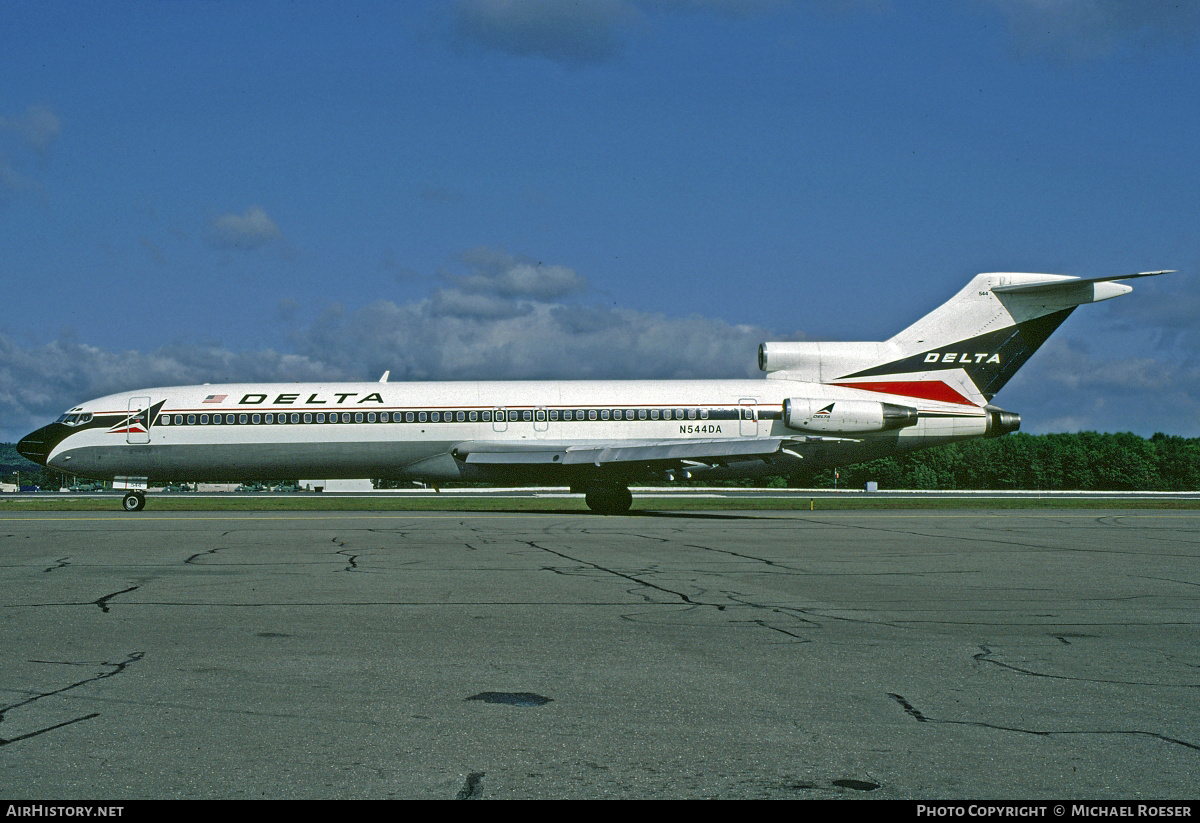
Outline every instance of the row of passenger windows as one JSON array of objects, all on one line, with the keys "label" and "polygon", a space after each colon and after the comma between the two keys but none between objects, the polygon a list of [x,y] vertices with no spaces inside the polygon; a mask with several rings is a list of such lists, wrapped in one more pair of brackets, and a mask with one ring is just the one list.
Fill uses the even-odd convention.
[{"label": "row of passenger windows", "polygon": [[[710,409],[657,409],[607,409],[527,410],[444,411],[398,412],[287,413],[163,414],[158,416],[156,423],[161,426],[200,425],[237,425],[323,423],[365,423],[516,422],[639,420],[659,420],[710,419]],[[712,410],[712,419],[738,416],[735,411]]]}]

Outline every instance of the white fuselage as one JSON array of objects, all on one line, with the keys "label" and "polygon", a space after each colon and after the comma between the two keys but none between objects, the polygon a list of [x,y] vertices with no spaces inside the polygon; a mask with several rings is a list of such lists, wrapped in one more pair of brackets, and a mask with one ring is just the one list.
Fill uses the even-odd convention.
[{"label": "white fuselage", "polygon": [[[552,478],[545,468],[512,467],[467,475],[445,457],[459,444],[553,444],[618,443],[777,437],[798,439],[786,458],[813,469],[987,433],[988,412],[977,405],[920,400],[834,386],[778,379],[745,380],[231,384],[151,388],[92,400],[64,415],[47,441],[46,466],[96,479],[133,478],[234,481],[306,477],[341,478],[488,479],[516,484]],[[918,407],[920,421],[906,429],[848,437],[808,437],[785,426],[781,412],[786,398],[886,401]],[[790,468],[758,460],[718,467],[727,473],[743,474]],[[626,466],[625,476],[653,476],[654,472]]]}]

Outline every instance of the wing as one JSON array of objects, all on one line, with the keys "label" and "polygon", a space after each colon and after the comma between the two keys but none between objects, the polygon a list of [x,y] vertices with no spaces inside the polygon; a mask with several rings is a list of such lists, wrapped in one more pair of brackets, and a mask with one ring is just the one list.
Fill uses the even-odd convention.
[{"label": "wing", "polygon": [[665,469],[670,463],[683,467],[695,467],[701,465],[717,465],[741,459],[766,458],[778,455],[799,458],[791,447],[807,442],[836,440],[846,442],[844,438],[812,437],[746,437],[723,439],[671,439],[652,441],[608,441],[557,443],[540,441],[525,443],[475,441],[458,444],[452,452],[453,456],[469,465],[486,466],[611,466],[619,464],[657,464]]}]

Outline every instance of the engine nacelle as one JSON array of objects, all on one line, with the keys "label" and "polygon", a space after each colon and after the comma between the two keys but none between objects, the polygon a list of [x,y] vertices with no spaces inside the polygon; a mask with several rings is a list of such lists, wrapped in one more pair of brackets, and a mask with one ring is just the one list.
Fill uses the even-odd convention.
[{"label": "engine nacelle", "polygon": [[1019,430],[1021,422],[1020,414],[1003,410],[993,405],[989,405],[984,407],[988,415],[986,437],[999,437]]},{"label": "engine nacelle", "polygon": [[790,428],[807,432],[849,434],[888,431],[915,425],[918,421],[918,411],[914,408],[895,404],[863,400],[841,400],[790,398],[783,401],[783,422]]}]

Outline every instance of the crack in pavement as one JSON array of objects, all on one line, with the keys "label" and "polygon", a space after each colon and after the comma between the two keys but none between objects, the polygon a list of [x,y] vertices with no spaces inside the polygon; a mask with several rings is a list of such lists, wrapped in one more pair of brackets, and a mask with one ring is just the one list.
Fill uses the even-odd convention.
[{"label": "crack in pavement", "polygon": [[99,716],[98,711],[81,717],[66,721],[11,738],[0,738],[0,747],[38,736],[57,729],[83,721],[92,719]]},{"label": "crack in pavement", "polygon": [[1059,675],[1046,673],[1023,668],[991,659],[992,650],[986,646],[981,645],[982,652],[973,655],[972,659],[978,663],[987,663],[1005,669],[1030,676],[1069,681],[1097,683],[1115,685],[1131,685],[1161,688],[1178,688],[1191,689],[1200,688],[1200,683],[1183,683],[1177,684],[1155,683],[1140,681],[1129,681]]},{"label": "crack in pavement", "polygon": [[140,587],[136,585],[126,589],[104,596],[92,602],[93,605],[97,605],[103,613],[109,613],[108,601],[122,594],[136,590]]},{"label": "crack in pavement", "polygon": [[719,610],[724,610],[724,605],[697,603],[690,599],[686,594],[657,585],[638,578],[632,575],[617,571],[586,560],[582,560],[540,545],[534,541],[522,541],[531,547],[549,553],[566,560],[593,568],[599,571],[607,573],[635,583],[642,586],[679,598],[690,605],[706,605],[713,606]]},{"label": "crack in pavement", "polygon": [[69,560],[69,556],[64,556],[66,557],[59,558],[55,561],[57,565],[51,566],[43,570],[43,572],[50,572],[58,569],[67,567],[70,565],[67,561]]},{"label": "crack in pavement", "polygon": [[194,561],[205,555],[212,555],[229,547],[220,547],[193,554],[186,559],[185,558],[184,564],[193,564]]},{"label": "crack in pavement", "polygon": [[[44,698],[61,694],[95,682],[113,677],[124,672],[128,666],[143,659],[145,652],[134,652],[127,656],[125,660],[116,663],[104,662],[97,665],[113,667],[111,671],[101,673],[50,691],[36,693],[24,700],[4,706],[0,706],[0,723],[3,723],[8,712],[28,705]],[[11,738],[0,738],[0,746],[30,738],[61,727],[97,717],[100,713],[94,713]],[[98,664],[32,660],[28,662],[53,665],[86,666]]]},{"label": "crack in pavement", "polygon": [[1200,745],[1154,732],[1139,730],[1042,730],[1000,725],[979,721],[973,721],[930,718],[914,707],[904,696],[894,693],[886,694],[900,705],[906,713],[920,723],[969,726],[1046,737],[1064,735],[1122,735],[1146,737],[1181,746],[1193,750],[1200,751]]},{"label": "crack in pavement", "polygon": [[1138,575],[1135,579],[1143,579],[1174,583],[1187,586],[1200,587],[1200,582],[1196,582],[1183,580],[1179,580],[1171,578],[1158,577],[1142,575]]},{"label": "crack in pavement", "polygon": [[758,618],[742,621],[731,621],[737,623],[741,622],[754,624],[766,629],[783,634],[789,637],[804,643],[809,643],[813,642],[810,638],[806,638],[782,628],[770,624],[763,619]]},{"label": "crack in pavement", "polygon": [[695,544],[683,544],[685,547],[699,549],[705,551],[729,555],[735,557],[762,563],[768,566],[778,568],[804,573],[804,570],[775,561],[726,549],[721,549]]}]

